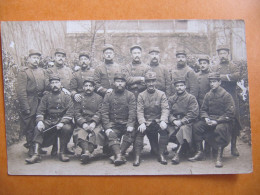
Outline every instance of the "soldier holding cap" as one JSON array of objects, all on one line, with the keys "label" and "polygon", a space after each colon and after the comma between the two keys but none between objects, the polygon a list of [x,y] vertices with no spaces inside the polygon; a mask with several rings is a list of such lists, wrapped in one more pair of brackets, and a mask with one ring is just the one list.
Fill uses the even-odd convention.
[{"label": "soldier holding cap", "polygon": [[114,62],[115,53],[114,51],[114,47],[110,44],[105,44],[103,48],[103,54],[104,62],[95,69],[94,74],[94,78],[95,80],[97,93],[104,97],[106,93],[111,93],[113,90],[113,81],[115,73],[120,72],[121,72],[122,68],[121,66]]},{"label": "soldier holding cap", "polygon": [[74,104],[75,110],[75,117],[76,123],[78,127],[74,131],[74,136],[75,144],[80,146],[82,150],[81,160],[83,164],[89,163],[91,153],[92,153],[97,145],[101,145],[97,139],[97,134],[102,130],[101,121],[101,108],[103,100],[102,97],[94,92],[95,86],[93,77],[86,77],[83,86],[83,92],[80,93],[81,97],[81,101]]},{"label": "soldier holding cap", "polygon": [[193,125],[193,138],[196,144],[197,151],[195,155],[188,160],[192,161],[196,161],[201,160],[204,158],[202,142],[204,138],[217,152],[216,167],[223,167],[222,161],[223,149],[230,143],[231,137],[231,131],[232,123],[235,118],[235,106],[234,101],[232,97],[225,89],[221,87],[221,78],[219,72],[209,73],[209,80],[211,89],[206,95],[203,102],[200,112],[200,120]]},{"label": "soldier holding cap", "polygon": [[[145,91],[139,94],[137,102],[137,117],[139,124],[134,147],[135,147],[135,159],[134,166],[140,166],[140,157],[143,146],[143,139],[146,134],[149,140],[150,140],[150,144],[157,144],[150,147],[158,151],[154,151],[158,156],[158,161],[162,164],[168,164],[163,154],[165,150],[168,143],[168,136],[167,127],[169,112],[169,107],[167,99],[165,93],[155,88],[156,82],[156,73],[148,71],[145,75],[145,80],[147,87]],[[159,143],[158,141],[158,132],[160,134]],[[155,143],[154,140],[157,140]]]},{"label": "soldier holding cap", "polygon": [[[176,68],[172,69],[171,74],[171,79],[173,83],[175,78],[183,77],[185,78],[186,86],[186,91],[191,94],[195,96],[197,99],[198,95],[198,84],[197,77],[195,73],[192,68],[190,68],[187,64],[187,54],[185,50],[183,49],[178,49],[176,52],[177,64]],[[176,93],[175,92],[175,89],[173,85],[172,86],[172,94]]]},{"label": "soldier holding cap", "polygon": [[85,79],[85,78],[94,76],[94,70],[90,65],[90,58],[89,54],[85,51],[81,51],[79,55],[79,64],[81,68],[77,71],[73,73],[73,76],[70,83],[71,94],[73,99],[77,102],[81,102],[81,98],[80,93],[84,92],[83,91],[83,83]]},{"label": "soldier holding cap", "polygon": [[174,79],[174,83],[176,94],[170,97],[169,98],[169,107],[170,111],[169,120],[169,124],[168,128],[170,140],[173,140],[178,146],[175,154],[172,160],[173,164],[179,164],[180,160],[179,156],[184,144],[188,143],[191,147],[192,139],[192,125],[199,115],[199,107],[196,99],[193,95],[186,92],[186,86],[185,82],[186,82],[184,77]]},{"label": "soldier holding cap", "polygon": [[29,156],[33,155],[33,143],[32,145],[36,116],[36,111],[40,101],[47,86],[46,77],[46,71],[38,66],[39,64],[41,53],[40,51],[33,49],[29,50],[28,66],[21,69],[18,74],[17,83],[17,93],[18,99],[20,106],[20,129],[25,133],[27,143],[23,145],[29,149],[29,153],[28,151]]},{"label": "soldier holding cap", "polygon": [[150,61],[149,66],[150,66],[152,71],[156,73],[157,77],[156,88],[166,93],[166,94],[168,98],[171,94],[171,83],[170,74],[168,70],[165,65],[160,64],[160,49],[157,47],[151,47],[149,51]]},{"label": "soldier holding cap", "polygon": [[[112,150],[115,157],[114,162],[116,166],[123,164],[125,160],[124,154],[125,156],[126,151],[133,142],[134,141],[136,114],[136,102],[134,94],[124,88],[126,88],[126,76],[122,73],[116,73],[114,77],[114,88],[113,92],[106,94],[104,100],[101,111],[102,115],[102,122],[108,141],[109,146]],[[120,142],[121,138],[123,140],[120,147]]]},{"label": "soldier holding cap", "polygon": [[[60,144],[60,150],[59,159],[64,162],[69,161],[69,158],[65,155],[65,151],[70,140],[73,131],[73,127],[72,120],[74,116],[73,102],[70,96],[64,93],[61,89],[61,84],[60,77],[56,75],[52,75],[49,79],[51,90],[51,92],[43,96],[40,104],[37,110],[36,120],[37,126],[35,127],[34,136],[33,143],[34,141],[34,155],[30,158],[26,159],[26,162],[30,164],[40,161],[41,157],[39,153],[39,148],[44,147],[48,147],[56,143],[59,136]],[[52,151],[52,155],[55,151]]]}]

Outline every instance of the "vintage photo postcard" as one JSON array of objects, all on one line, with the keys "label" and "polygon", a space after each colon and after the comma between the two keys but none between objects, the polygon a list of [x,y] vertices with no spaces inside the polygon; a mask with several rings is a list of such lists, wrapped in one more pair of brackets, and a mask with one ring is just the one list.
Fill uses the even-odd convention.
[{"label": "vintage photo postcard", "polygon": [[245,31],[244,21],[239,20],[100,20],[98,21],[43,21],[1,22],[2,61],[3,67],[6,135],[8,162],[8,174],[13,175],[183,175],[206,174],[229,174],[252,173],[251,135]]}]

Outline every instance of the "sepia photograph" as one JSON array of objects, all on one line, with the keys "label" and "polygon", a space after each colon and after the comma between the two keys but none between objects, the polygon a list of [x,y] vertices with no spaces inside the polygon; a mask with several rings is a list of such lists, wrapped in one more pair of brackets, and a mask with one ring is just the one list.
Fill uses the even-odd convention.
[{"label": "sepia photograph", "polygon": [[251,136],[245,26],[244,20],[92,20],[80,21],[37,21],[1,22],[1,35],[4,93],[8,175],[166,175],[239,174],[252,173],[252,159]]}]

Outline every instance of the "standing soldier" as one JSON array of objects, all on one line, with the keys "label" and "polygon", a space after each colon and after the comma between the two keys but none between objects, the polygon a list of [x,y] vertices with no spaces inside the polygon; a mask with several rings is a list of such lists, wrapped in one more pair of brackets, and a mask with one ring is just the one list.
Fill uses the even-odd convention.
[{"label": "standing soldier", "polygon": [[[177,50],[176,53],[177,62],[177,66],[176,69],[172,69],[171,73],[171,77],[172,83],[174,83],[174,79],[181,77],[185,77],[186,87],[187,92],[193,95],[197,98],[198,96],[198,83],[196,75],[193,69],[188,66],[187,63],[187,55],[185,50]],[[172,94],[174,94],[175,93],[173,84],[172,86]]]},{"label": "standing soldier", "polygon": [[164,65],[160,64],[160,51],[158,47],[151,47],[149,51],[150,58],[150,62],[149,64],[151,68],[152,71],[155,72],[157,77],[156,88],[161,91],[165,92],[165,93],[168,98],[171,94],[171,83],[170,74],[166,67]]},{"label": "standing soldier", "polygon": [[75,108],[75,118],[78,128],[74,130],[74,137],[76,141],[76,145],[79,145],[82,149],[81,161],[84,164],[88,163],[91,154],[94,150],[97,145],[97,141],[96,139],[97,135],[102,129],[100,122],[101,122],[101,115],[100,111],[102,104],[103,98],[94,92],[95,86],[94,79],[91,77],[86,77],[83,83],[83,92],[80,93],[81,99],[80,103],[76,102],[74,106]]},{"label": "standing soldier", "polygon": [[209,74],[209,78],[211,90],[207,93],[205,97],[201,108],[200,115],[200,121],[196,122],[193,126],[193,137],[196,144],[197,151],[195,155],[188,160],[193,161],[203,160],[203,149],[202,142],[205,138],[211,146],[217,151],[216,167],[223,167],[222,161],[223,149],[230,143],[231,135],[232,122],[235,118],[235,105],[232,97],[225,89],[221,87],[221,78],[219,73],[215,72]]},{"label": "standing soldier", "polygon": [[176,94],[170,97],[169,100],[169,107],[170,111],[169,120],[169,124],[168,128],[170,140],[172,137],[177,143],[178,147],[176,152],[172,160],[173,164],[179,164],[180,160],[179,156],[184,143],[188,143],[190,147],[191,146],[192,140],[192,123],[196,120],[199,115],[199,107],[196,98],[192,95],[187,92],[186,93],[186,89],[185,78],[183,78],[185,77],[175,78],[174,83]]},{"label": "standing soldier", "polygon": [[71,79],[70,86],[72,98],[77,102],[81,102],[81,98],[80,93],[84,92],[83,91],[83,83],[85,79],[85,78],[94,76],[94,70],[90,65],[90,58],[89,54],[85,51],[81,51],[79,55],[79,64],[81,68],[77,71],[73,73],[73,78]]},{"label": "standing soldier", "polygon": [[[166,166],[167,162],[163,154],[165,150],[168,143],[168,133],[166,129],[169,115],[169,107],[167,99],[165,93],[155,88],[156,82],[156,73],[148,71],[145,76],[145,81],[147,86],[147,90],[139,94],[137,104],[137,117],[139,124],[138,130],[136,134],[135,146],[135,157],[134,166],[140,166],[140,157],[143,146],[144,137],[146,134],[149,140],[157,140],[157,142],[150,142],[151,146],[157,150],[158,150],[158,161]],[[158,142],[158,133],[160,134],[159,143]],[[156,144],[153,147],[152,144]]]},{"label": "standing soldier", "polygon": [[72,100],[70,96],[65,94],[61,89],[61,82],[59,77],[55,75],[51,75],[49,79],[51,90],[51,92],[43,96],[43,97],[37,111],[36,121],[37,125],[34,132],[34,140],[33,138],[34,146],[34,153],[32,157],[25,160],[27,163],[32,164],[37,162],[41,160],[41,157],[39,153],[39,147],[49,147],[57,142],[57,137],[59,137],[60,143],[60,150],[59,157],[60,161],[64,162],[68,162],[69,160],[65,153],[66,148],[69,141],[71,137],[73,130],[73,126],[72,121],[74,114],[73,104]]},{"label": "standing soldier", "polygon": [[103,49],[103,53],[104,63],[97,67],[94,72],[94,80],[96,84],[96,89],[97,93],[104,97],[106,93],[111,93],[113,90],[113,82],[114,76],[116,72],[121,72],[121,66],[114,62],[114,57],[115,55],[114,48],[112,45],[108,44],[106,44]]},{"label": "standing soldier", "polygon": [[46,90],[46,75],[44,69],[38,67],[41,54],[40,51],[33,49],[29,51],[28,66],[23,68],[18,74],[17,83],[17,93],[18,99],[20,106],[21,111],[20,116],[20,129],[25,133],[27,143],[23,145],[29,149],[28,155],[33,156],[33,144],[32,144],[35,125],[36,115],[36,111],[39,104],[40,100],[43,95],[44,90]]},{"label": "standing soldier", "polygon": [[[126,85],[126,79],[124,73],[116,73],[114,77],[114,90],[110,93],[106,94],[104,100],[101,111],[102,117],[102,121],[103,127],[107,136],[109,146],[112,150],[115,156],[114,164],[117,166],[123,164],[125,160],[124,156],[126,151],[133,142],[135,130],[136,110],[136,103],[134,94],[125,89]],[[122,137],[121,150],[120,149],[120,141]]]},{"label": "standing soldier", "polygon": [[239,156],[239,153],[236,146],[237,136],[239,135],[241,128],[239,113],[239,101],[237,95],[236,86],[238,81],[240,77],[240,67],[229,60],[229,47],[226,45],[221,45],[217,47],[218,56],[220,61],[221,62],[211,69],[215,72],[219,72],[221,80],[222,86],[226,91],[232,95],[234,102],[235,100],[236,112],[236,119],[234,125],[232,129],[231,152],[232,156]]}]

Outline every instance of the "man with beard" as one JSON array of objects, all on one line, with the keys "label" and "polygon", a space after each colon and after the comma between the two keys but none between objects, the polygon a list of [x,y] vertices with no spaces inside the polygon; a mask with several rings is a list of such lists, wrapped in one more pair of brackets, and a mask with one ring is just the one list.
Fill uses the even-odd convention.
[{"label": "man with beard", "polygon": [[170,140],[172,139],[178,146],[175,154],[173,158],[172,159],[172,163],[175,164],[179,164],[180,160],[179,156],[184,144],[187,143],[191,146],[192,140],[192,123],[196,120],[199,115],[199,107],[196,98],[192,95],[187,92],[186,93],[185,77],[175,78],[174,83],[176,94],[170,97],[169,100],[169,107],[170,111],[169,120],[169,124],[168,129]]},{"label": "man with beard", "polygon": [[169,72],[165,66],[161,64],[160,63],[160,51],[158,47],[153,47],[149,49],[150,62],[149,64],[151,68],[151,71],[155,72],[157,77],[156,86],[157,89],[164,92],[168,98],[171,94],[171,81]]},{"label": "man with beard", "polygon": [[[169,113],[169,107],[167,99],[165,93],[157,89],[156,88],[156,73],[150,71],[146,73],[145,78],[147,89],[143,92],[139,94],[137,104],[137,117],[139,124],[138,130],[136,134],[135,145],[134,144],[135,150],[135,160],[133,164],[135,166],[140,166],[140,157],[143,146],[144,136],[147,135],[148,139],[157,140],[157,142],[150,142],[151,147],[155,148],[158,152],[158,161],[162,164],[166,166],[167,162],[163,154],[165,150],[168,143],[168,138],[167,125]],[[160,134],[159,143],[158,140],[158,132]],[[156,144],[153,147],[152,144]]]},{"label": "man with beard", "polygon": [[46,73],[44,69],[38,67],[40,59],[41,53],[37,50],[31,49],[29,52],[28,62],[28,66],[21,69],[18,74],[17,83],[17,93],[18,99],[20,106],[21,111],[20,116],[20,127],[24,134],[25,134],[27,143],[23,145],[27,148],[29,148],[28,155],[31,156],[33,155],[33,145],[32,143],[36,117],[36,111],[47,85],[46,80]]},{"label": "man with beard", "polygon": [[240,77],[240,67],[236,64],[229,60],[229,47],[226,45],[221,45],[217,47],[218,56],[220,61],[217,65],[212,67],[212,71],[215,72],[219,72],[220,74],[221,82],[222,80],[221,85],[226,91],[232,95],[234,102],[235,100],[236,112],[236,119],[233,126],[232,131],[231,150],[231,154],[234,156],[239,156],[239,153],[236,146],[237,136],[239,136],[241,128],[239,112],[239,101],[237,95],[236,86],[238,81]]},{"label": "man with beard", "polygon": [[[197,99],[198,95],[198,83],[197,78],[195,73],[187,64],[187,55],[185,50],[177,50],[176,53],[177,62],[177,66],[176,69],[172,69],[171,73],[171,77],[172,83],[174,83],[174,79],[181,77],[183,77],[185,78],[186,86],[186,91],[191,94],[195,96]],[[175,92],[175,89],[173,85],[172,88],[172,96]]]},{"label": "man with beard", "polygon": [[32,157],[25,160],[27,163],[32,164],[37,162],[41,160],[41,157],[39,153],[39,148],[44,147],[49,147],[57,142],[57,137],[59,137],[60,143],[60,150],[59,157],[60,161],[64,162],[68,162],[69,160],[65,153],[66,148],[69,141],[71,137],[73,131],[73,127],[72,120],[74,116],[73,102],[70,96],[65,94],[62,90],[61,82],[59,77],[53,74],[49,79],[51,90],[51,92],[43,96],[40,104],[37,110],[36,121],[37,125],[34,131],[34,140],[33,138],[34,146],[34,153]]},{"label": "man with beard", "polygon": [[89,54],[85,51],[81,51],[79,55],[79,64],[81,68],[76,72],[73,73],[73,78],[71,79],[70,86],[72,98],[77,102],[80,102],[82,97],[81,97],[80,93],[84,92],[83,91],[83,83],[85,79],[85,78],[94,76],[94,70],[90,65],[90,58]]},{"label": "man with beard", "polygon": [[[114,161],[115,167],[125,163],[125,159],[124,154],[125,156],[126,151],[133,142],[135,131],[134,129],[136,117],[136,103],[134,94],[125,89],[126,85],[126,79],[124,73],[116,73],[114,77],[114,90],[110,93],[106,94],[104,100],[101,111],[103,128],[104,128],[108,141],[108,146],[112,149],[114,156]],[[121,148],[120,146],[121,138],[122,139]]]},{"label": "man with beard", "polygon": [[115,73],[120,72],[121,72],[121,66],[114,62],[115,52],[114,53],[114,48],[112,45],[108,44],[106,44],[105,46],[104,44],[103,53],[104,63],[103,63],[95,69],[94,74],[94,80],[96,84],[96,90],[98,94],[104,97],[106,93],[111,93],[113,90],[113,80]]},{"label": "man with beard", "polygon": [[83,92],[80,93],[81,99],[80,103],[76,102],[74,106],[75,108],[75,118],[78,128],[74,130],[74,138],[75,144],[79,146],[82,150],[81,159],[82,163],[85,164],[89,162],[91,153],[93,153],[94,149],[96,148],[98,144],[96,139],[97,135],[102,129],[100,122],[101,122],[101,115],[100,111],[102,104],[103,98],[94,92],[95,86],[93,77],[86,77],[83,86]]},{"label": "man with beard", "polygon": [[202,141],[205,139],[217,152],[217,157],[215,167],[219,168],[223,166],[222,161],[223,149],[230,143],[231,135],[232,122],[235,118],[235,105],[232,97],[225,89],[221,87],[221,78],[219,72],[209,73],[209,80],[211,89],[206,95],[203,102],[200,112],[200,120],[193,125],[193,137],[196,144],[197,151],[195,155],[188,160],[195,161],[202,160],[204,155],[203,150]]}]

